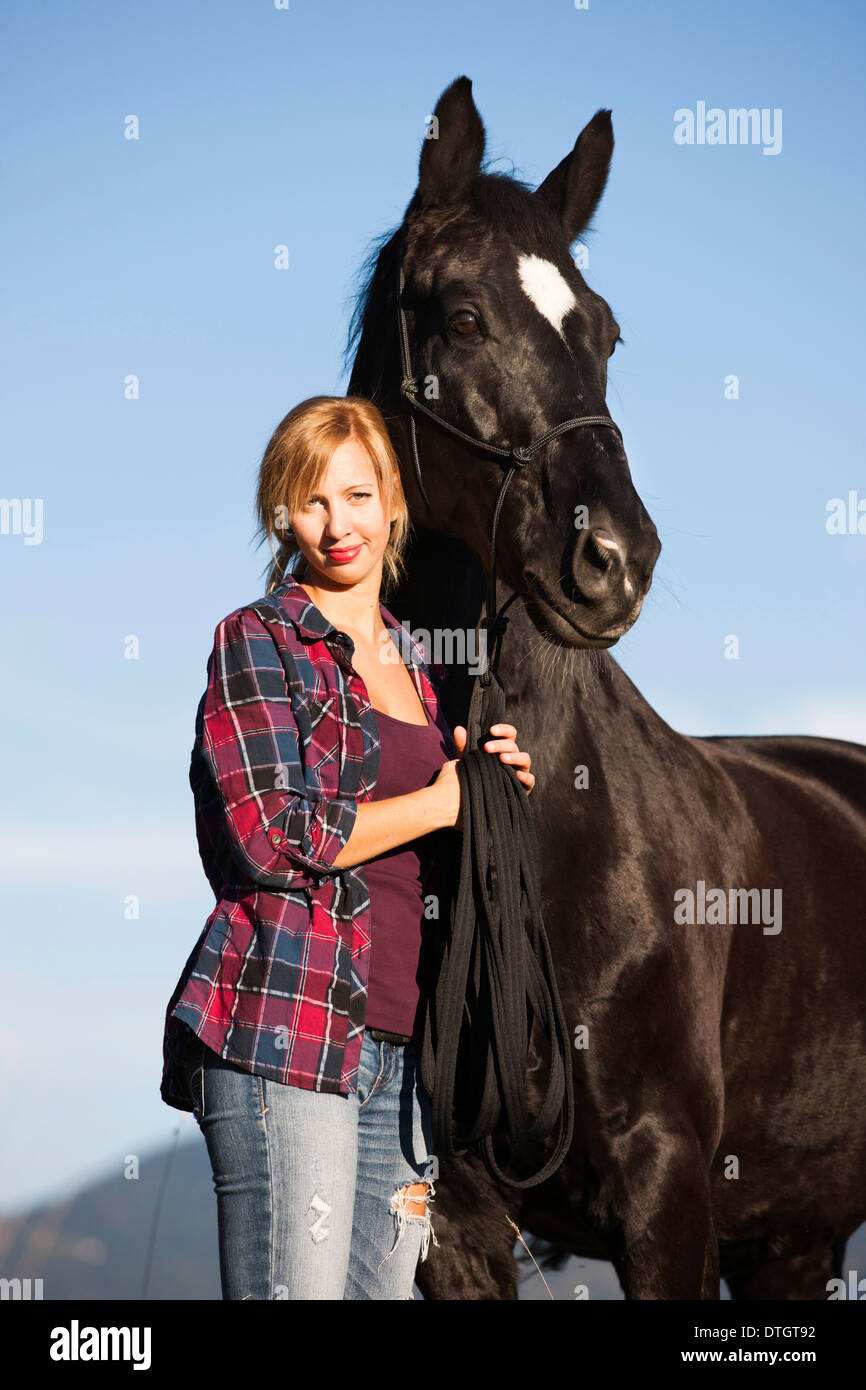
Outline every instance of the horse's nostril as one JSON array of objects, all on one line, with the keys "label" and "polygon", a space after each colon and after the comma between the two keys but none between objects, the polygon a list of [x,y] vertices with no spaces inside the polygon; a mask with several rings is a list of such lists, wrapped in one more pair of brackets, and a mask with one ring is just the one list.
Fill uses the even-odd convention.
[{"label": "horse's nostril", "polygon": [[609,530],[600,527],[584,530],[578,541],[573,558],[573,579],[583,602],[597,603],[612,597],[618,588],[624,572],[624,548]]},{"label": "horse's nostril", "polygon": [[618,551],[620,547],[619,543],[608,534],[601,531],[595,531],[590,533],[592,539],[595,544],[606,551]]},{"label": "horse's nostril", "polygon": [[587,566],[594,570],[599,578],[608,574],[610,570],[618,566],[621,559],[620,544],[608,533],[601,531],[587,531],[583,547],[579,547],[578,567]]},{"label": "horse's nostril", "polygon": [[587,538],[587,559],[596,565],[601,572],[605,572],[610,568],[620,549],[619,544],[610,536],[602,531],[590,532]]}]

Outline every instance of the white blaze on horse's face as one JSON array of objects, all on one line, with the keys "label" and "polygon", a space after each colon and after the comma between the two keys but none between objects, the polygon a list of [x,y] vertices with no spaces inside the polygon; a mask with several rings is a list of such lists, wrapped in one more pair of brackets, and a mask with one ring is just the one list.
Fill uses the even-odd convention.
[{"label": "white blaze on horse's face", "polygon": [[522,288],[542,315],[548,320],[563,339],[562,322],[566,314],[578,305],[576,297],[562,274],[552,262],[534,255],[521,254],[518,258],[518,272]]}]

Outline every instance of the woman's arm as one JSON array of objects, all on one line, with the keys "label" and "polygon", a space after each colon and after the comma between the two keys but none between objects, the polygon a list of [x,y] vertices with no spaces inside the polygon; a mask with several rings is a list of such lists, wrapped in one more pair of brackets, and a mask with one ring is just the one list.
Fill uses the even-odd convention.
[{"label": "woman's arm", "polygon": [[235,858],[247,876],[257,883],[279,889],[289,889],[301,871],[319,873],[337,872],[333,861],[349,840],[359,804],[356,800],[308,796],[300,758],[300,733],[294,716],[284,668],[272,635],[254,612],[243,608],[220,623],[216,629],[201,717],[201,754],[222,804],[224,821]]},{"label": "woman's arm", "polygon": [[358,804],[355,820],[349,839],[334,861],[335,867],[348,867],[365,862],[391,849],[438,829],[454,825],[454,812],[437,781],[416,791],[394,797]]},{"label": "woman's arm", "polygon": [[[272,635],[254,612],[242,608],[218,625],[208,669],[208,683],[202,707],[201,752],[221,800],[225,822],[234,853],[249,878],[267,887],[290,888],[301,870],[321,874],[339,872],[442,827],[459,828],[461,791],[456,769],[459,758],[445,761],[431,784],[410,793],[376,802],[308,796],[300,758],[300,734],[294,717],[284,667]],[[520,753],[512,737],[484,744],[489,751],[528,767],[529,755]],[[452,735],[459,754],[465,749],[466,730],[458,727]],[[495,725],[490,731],[514,736],[513,726]],[[534,783],[533,774],[518,771],[517,776]]]},{"label": "woman's arm", "polygon": [[[445,761],[430,785],[406,795],[358,805],[355,823],[347,843],[333,863],[337,866],[349,866],[366,861],[387,850],[431,831],[446,827],[461,828],[461,786],[456,767],[466,748],[467,729],[457,725],[451,736],[459,757]],[[501,762],[510,764],[529,795],[534,787],[535,776],[530,770],[531,756],[517,747],[515,726],[504,723],[491,725],[490,733],[499,736],[484,741],[483,750],[499,755]]]}]

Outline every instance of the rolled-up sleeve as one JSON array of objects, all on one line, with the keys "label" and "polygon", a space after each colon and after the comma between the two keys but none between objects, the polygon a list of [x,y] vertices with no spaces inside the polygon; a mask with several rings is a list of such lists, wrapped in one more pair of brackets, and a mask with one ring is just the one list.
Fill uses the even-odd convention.
[{"label": "rolled-up sleeve", "polygon": [[299,869],[318,874],[341,872],[333,863],[350,837],[358,809],[357,800],[309,796],[303,773],[300,733],[293,711],[285,670],[273,638],[256,614],[243,608],[220,623],[216,629],[201,717],[201,752],[222,803],[228,837],[240,866],[253,881],[272,887],[290,887]]}]

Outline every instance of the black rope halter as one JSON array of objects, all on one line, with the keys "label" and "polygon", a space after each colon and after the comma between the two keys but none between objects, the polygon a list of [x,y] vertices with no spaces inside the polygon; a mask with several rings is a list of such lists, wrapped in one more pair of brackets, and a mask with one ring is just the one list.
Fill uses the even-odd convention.
[{"label": "black rope halter", "polygon": [[[526,446],[504,447],[474,438],[440,416],[420,400],[412,369],[407,322],[403,306],[405,232],[399,255],[398,323],[402,378],[400,390],[408,402],[411,455],[421,498],[432,513],[421,474],[415,416],[417,410],[472,448],[509,462],[493,510],[484,650],[492,655],[474,681],[467,720],[467,747],[456,768],[461,785],[462,838],[458,873],[449,896],[449,922],[433,944],[435,985],[425,993],[421,1076],[431,1098],[434,1146],[438,1155],[460,1155],[469,1147],[478,1152],[491,1176],[513,1187],[527,1188],[542,1182],[559,1167],[571,1144],[574,1116],[571,1039],[565,1023],[541,911],[538,843],[526,792],[513,768],[483,750],[491,726],[505,720],[505,692],[497,670],[507,618],[504,613],[518,595],[515,591],[496,612],[496,536],[500,513],[510,478],[550,441],[577,427],[604,426],[622,433],[607,415],[585,415],[563,421]],[[538,1115],[532,1121],[527,1108],[525,1074],[533,1019],[548,1042],[548,1086]],[[519,1181],[501,1172],[494,1150],[494,1136],[506,1136],[511,1167],[531,1143],[543,1140],[558,1125],[555,1147],[540,1170]]]}]

